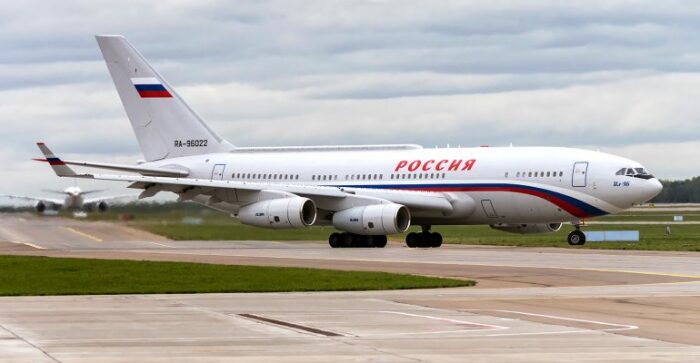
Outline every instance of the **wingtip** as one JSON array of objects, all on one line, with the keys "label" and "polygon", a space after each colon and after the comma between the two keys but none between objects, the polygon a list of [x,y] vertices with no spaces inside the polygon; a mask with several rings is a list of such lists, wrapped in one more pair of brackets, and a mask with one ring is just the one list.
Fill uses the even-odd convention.
[{"label": "wingtip", "polygon": [[44,158],[32,158],[32,160],[42,162],[48,162],[48,160]]}]

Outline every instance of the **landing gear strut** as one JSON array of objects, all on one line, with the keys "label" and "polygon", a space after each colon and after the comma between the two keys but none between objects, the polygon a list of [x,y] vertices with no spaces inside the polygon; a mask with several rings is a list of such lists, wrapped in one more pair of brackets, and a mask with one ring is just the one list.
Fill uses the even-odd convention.
[{"label": "landing gear strut", "polygon": [[361,235],[344,232],[342,233],[332,233],[329,237],[329,245],[333,248],[382,248],[386,246],[387,242],[387,236],[383,235]]},{"label": "landing gear strut", "polygon": [[584,233],[580,230],[580,225],[575,225],[575,230],[569,233],[567,240],[568,244],[573,246],[584,245],[586,241],[586,237]]},{"label": "landing gear strut", "polygon": [[409,233],[406,237],[406,243],[407,247],[412,248],[437,248],[441,246],[443,241],[442,234],[435,232],[430,232],[430,225],[426,226],[422,226],[422,232],[418,233],[413,232]]}]

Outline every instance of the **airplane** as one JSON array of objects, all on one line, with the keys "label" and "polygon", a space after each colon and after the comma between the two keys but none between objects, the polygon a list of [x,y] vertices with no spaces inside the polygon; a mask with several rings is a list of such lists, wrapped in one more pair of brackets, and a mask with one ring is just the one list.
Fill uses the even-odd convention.
[{"label": "airplane", "polygon": [[[557,232],[567,222],[574,227],[566,239],[570,245],[581,245],[586,242],[581,227],[586,219],[618,212],[649,200],[661,192],[662,184],[637,161],[601,152],[557,147],[493,147],[425,149],[414,144],[265,147],[236,147],[213,131],[170,85],[122,35],[97,35],[96,39],[145,159],[137,166],[61,160],[43,143],[37,144],[57,176],[124,182],[141,191],[139,198],[148,198],[165,191],[179,194],[178,201],[191,200],[236,217],[244,224],[267,228],[303,228],[314,225],[330,225],[341,231],[330,234],[328,242],[331,247],[385,247],[388,235],[406,232],[411,225],[421,226],[421,231],[406,234],[406,246],[413,248],[441,247],[443,238],[431,227],[445,225],[488,225],[500,231],[525,234]],[[133,173],[77,173],[68,165],[74,165]]]},{"label": "airplane", "polygon": [[87,190],[83,191],[79,186],[70,186],[62,190],[43,189],[47,192],[64,195],[64,199],[13,195],[0,195],[0,196],[9,198],[29,201],[35,203],[35,208],[40,214],[49,211],[57,211],[61,209],[65,209],[91,211],[96,210],[103,212],[107,211],[109,207],[108,201],[128,197],[127,195],[113,196],[106,196],[91,198],[85,198],[86,195],[100,192],[104,190]]}]

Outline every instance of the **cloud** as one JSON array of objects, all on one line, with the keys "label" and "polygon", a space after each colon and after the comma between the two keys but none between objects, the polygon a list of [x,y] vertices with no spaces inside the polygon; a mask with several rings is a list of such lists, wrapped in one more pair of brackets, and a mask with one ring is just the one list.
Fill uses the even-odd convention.
[{"label": "cloud", "polygon": [[84,159],[133,161],[140,158],[138,148],[93,36],[100,33],[123,33],[221,135],[239,145],[297,145],[350,143],[419,143],[425,145],[549,145],[610,149],[635,158],[669,178],[691,177],[697,173],[678,162],[662,162],[680,155],[693,155],[700,133],[700,113],[695,106],[700,87],[700,48],[696,41],[700,4],[684,1],[625,1],[483,0],[437,4],[431,1],[280,1],[184,1],[154,2],[131,0],[46,2],[31,0],[4,4],[0,17],[0,122],[4,144],[0,159],[10,177],[0,181],[0,189],[27,193],[58,181],[42,167],[26,161],[35,154],[34,142],[43,139],[59,151]]}]

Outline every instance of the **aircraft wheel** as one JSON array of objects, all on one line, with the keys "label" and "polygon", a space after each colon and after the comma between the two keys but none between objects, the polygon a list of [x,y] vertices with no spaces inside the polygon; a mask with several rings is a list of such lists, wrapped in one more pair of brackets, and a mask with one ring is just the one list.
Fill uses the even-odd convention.
[{"label": "aircraft wheel", "polygon": [[329,237],[329,244],[331,248],[337,248],[341,247],[341,234],[339,233],[332,233]]},{"label": "aircraft wheel", "polygon": [[420,245],[421,239],[418,233],[413,232],[406,234],[406,243],[407,247],[411,248],[415,248],[420,247]]},{"label": "aircraft wheel", "polygon": [[579,230],[575,230],[568,234],[567,240],[568,244],[573,246],[580,245],[584,245],[586,240],[585,235],[584,233]]},{"label": "aircraft wheel", "polygon": [[356,247],[365,248],[369,248],[374,247],[376,236],[368,235],[358,235],[358,243]]},{"label": "aircraft wheel", "polygon": [[430,247],[434,248],[438,248],[442,246],[443,239],[441,234],[436,232],[434,232],[429,234]]},{"label": "aircraft wheel", "polygon": [[384,248],[387,244],[388,239],[386,235],[382,235],[378,236],[374,236],[373,247],[380,248]]},{"label": "aircraft wheel", "polygon": [[341,233],[340,236],[340,247],[345,248],[353,247],[355,238],[353,238],[353,235],[349,233]]}]

